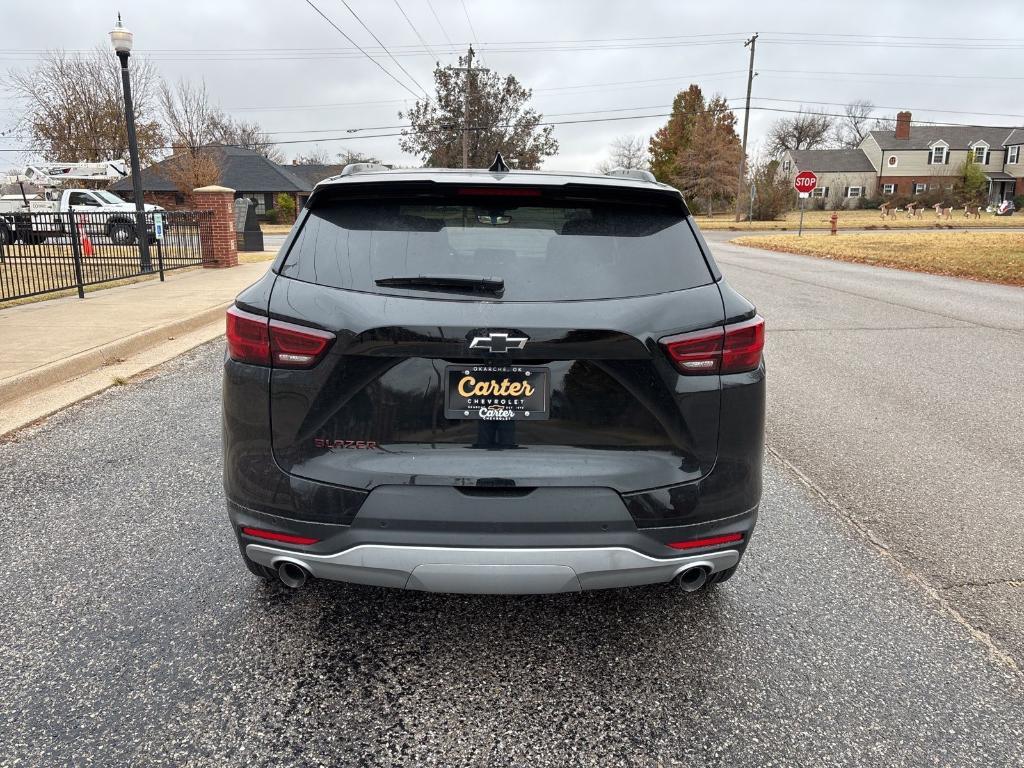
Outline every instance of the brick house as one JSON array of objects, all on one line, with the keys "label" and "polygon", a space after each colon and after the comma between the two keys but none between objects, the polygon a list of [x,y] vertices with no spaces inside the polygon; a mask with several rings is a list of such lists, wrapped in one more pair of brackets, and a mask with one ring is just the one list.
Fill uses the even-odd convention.
[{"label": "brick house", "polygon": [[[870,131],[857,149],[840,151],[861,153],[870,167],[874,187],[881,196],[910,196],[953,191],[962,164],[969,155],[976,162],[988,180],[988,202],[994,204],[1024,193],[1024,128],[942,125],[911,125],[911,112],[903,111],[897,114],[895,131]],[[808,150],[800,152],[786,152],[782,159],[782,166],[788,161],[800,170],[812,170],[818,173],[819,166],[827,173],[834,164],[837,150]]]},{"label": "brick house", "polygon": [[[235,190],[235,199],[248,198],[254,201],[257,217],[266,219],[280,193],[294,197],[297,211],[303,205],[317,182],[341,172],[343,165],[300,165],[278,164],[251,150],[237,147],[222,147],[217,149],[220,173],[218,184]],[[181,191],[160,171],[166,160],[154,164],[142,170],[143,189],[145,201],[159,205],[171,210],[195,207],[190,194]],[[110,190],[128,200],[132,195],[132,184],[129,177],[111,184]]]}]

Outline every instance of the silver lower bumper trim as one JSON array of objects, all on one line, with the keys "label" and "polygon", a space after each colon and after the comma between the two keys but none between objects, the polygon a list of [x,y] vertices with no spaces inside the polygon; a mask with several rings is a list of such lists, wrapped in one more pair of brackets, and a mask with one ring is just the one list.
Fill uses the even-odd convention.
[{"label": "silver lower bumper trim", "polygon": [[275,568],[286,561],[300,565],[317,578],[380,586],[438,592],[493,594],[537,594],[633,586],[670,581],[683,570],[699,566],[715,573],[738,564],[739,552],[731,550],[668,558],[654,558],[625,547],[575,548],[463,548],[375,545],[360,545],[337,553],[324,555],[287,550],[259,544],[247,544],[245,552],[254,562]]}]

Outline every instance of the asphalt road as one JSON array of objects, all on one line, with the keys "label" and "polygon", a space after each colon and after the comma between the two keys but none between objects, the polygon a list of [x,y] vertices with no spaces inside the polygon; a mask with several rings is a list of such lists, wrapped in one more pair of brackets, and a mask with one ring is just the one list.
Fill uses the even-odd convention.
[{"label": "asphalt road", "polygon": [[921,576],[975,626],[986,632],[1024,668],[1024,289],[753,250],[728,245],[720,234],[712,245],[729,281],[758,305],[768,324],[767,360],[770,368],[768,442],[905,565]]},{"label": "asphalt road", "polygon": [[[146,380],[112,389],[0,444],[0,522],[4,530],[0,582],[4,619],[0,626],[0,766],[339,766],[343,765],[632,766],[1021,766],[1024,737],[1024,682],[1017,672],[897,561],[845,520],[846,512],[810,490],[782,460],[769,455],[761,523],[737,577],[712,592],[692,595],[654,588],[545,597],[446,596],[320,583],[294,593],[256,581],[242,567],[221,506],[219,438],[219,366],[223,347],[218,341],[174,361]],[[778,424],[802,375],[787,359],[796,355],[798,310],[816,306],[818,288],[748,271],[723,251],[729,276],[761,300],[773,329],[771,442],[786,460],[813,469],[797,437],[801,429]],[[797,424],[846,446],[839,420]],[[822,320],[807,312],[806,325],[848,323],[839,309]],[[887,507],[905,503],[910,494],[892,482]],[[837,381],[829,374],[814,395],[824,401]],[[897,310],[871,309],[877,320]],[[893,471],[913,475],[918,463]],[[807,375],[827,370],[823,359]]]}]

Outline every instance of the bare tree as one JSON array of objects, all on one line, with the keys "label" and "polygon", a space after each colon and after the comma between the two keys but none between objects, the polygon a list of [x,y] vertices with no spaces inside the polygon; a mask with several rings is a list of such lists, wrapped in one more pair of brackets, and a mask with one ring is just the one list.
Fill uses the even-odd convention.
[{"label": "bare tree", "polygon": [[283,162],[285,156],[256,122],[237,121],[212,102],[204,81],[196,85],[181,78],[173,87],[164,82],[160,89],[160,102],[172,145],[176,152],[186,151],[195,158],[212,145],[225,145],[236,146],[252,150],[275,162]]},{"label": "bare tree", "polygon": [[350,149],[346,149],[338,153],[337,158],[338,164],[345,165],[356,163],[379,163],[378,159],[360,151]]},{"label": "bare tree", "polygon": [[770,155],[777,157],[788,150],[799,150],[821,148],[828,145],[832,134],[833,118],[829,115],[817,112],[805,111],[801,108],[798,113],[789,117],[779,118],[769,129],[766,141],[766,148]]},{"label": "bare tree", "polygon": [[174,87],[162,82],[160,89],[160,102],[172,145],[176,154],[185,152],[197,158],[204,150],[220,140],[222,126],[228,119],[219,107],[212,103],[206,89],[205,82],[195,85],[180,78]]},{"label": "bare tree", "polygon": [[298,154],[291,162],[296,165],[327,165],[332,164],[331,155],[325,150],[318,145],[302,154]]},{"label": "bare tree", "polygon": [[615,168],[640,169],[649,169],[648,143],[649,139],[639,136],[620,136],[613,140],[610,147],[608,159],[599,163],[597,167],[598,172],[605,173]]},{"label": "bare tree", "polygon": [[[128,151],[120,70],[117,60],[103,47],[91,52],[72,54],[59,50],[49,52],[31,69],[9,71],[5,88],[22,104],[22,113],[12,126],[17,132],[26,135],[30,150],[49,160],[68,162],[108,160],[127,157]],[[144,165],[155,159],[166,140],[158,118],[157,89],[159,78],[152,64],[143,57],[133,59],[132,80],[137,136],[141,161]]]},{"label": "bare tree", "polygon": [[227,145],[237,146],[254,151],[273,162],[284,163],[285,155],[256,122],[238,121],[222,114],[217,121],[216,130],[218,141]]},{"label": "bare tree", "polygon": [[868,100],[860,99],[852,102],[844,107],[844,116],[837,121],[834,127],[834,141],[840,148],[857,148],[868,134],[873,129],[871,116],[875,109],[873,103]]},{"label": "bare tree", "polygon": [[890,115],[877,118],[876,117],[873,123],[872,130],[885,131],[895,131],[896,121],[895,116]]},{"label": "bare tree", "polygon": [[159,174],[168,180],[181,192],[186,194],[197,188],[220,183],[222,172],[222,159],[218,148],[206,147],[195,155],[185,151],[176,153],[159,164]]}]

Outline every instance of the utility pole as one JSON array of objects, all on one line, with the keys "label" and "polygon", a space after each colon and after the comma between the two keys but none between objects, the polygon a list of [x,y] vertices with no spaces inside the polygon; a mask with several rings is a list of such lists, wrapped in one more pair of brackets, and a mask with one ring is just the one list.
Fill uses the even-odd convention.
[{"label": "utility pole", "polygon": [[753,79],[755,75],[754,68],[755,49],[758,33],[754,33],[744,44],[744,48],[749,46],[750,51],[746,97],[742,139],[742,151],[740,160],[737,184],[735,220],[738,222],[741,218],[743,185],[745,177],[745,167],[748,139],[748,130],[750,111],[750,104]]},{"label": "utility pole", "polygon": [[471,45],[468,50],[468,54],[467,67],[455,67],[454,70],[466,73],[465,84],[463,125],[462,130],[462,168],[469,168],[469,107],[472,90],[472,75],[474,71],[480,72],[488,72],[489,70],[485,68],[478,68],[474,70],[473,65],[473,60],[474,52]]}]

